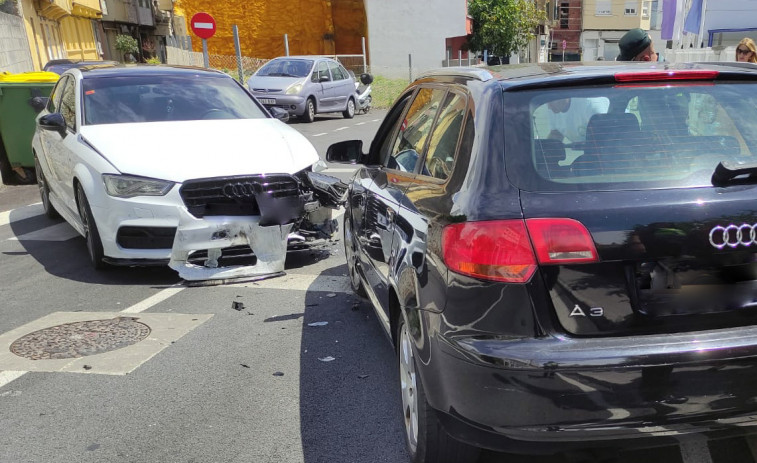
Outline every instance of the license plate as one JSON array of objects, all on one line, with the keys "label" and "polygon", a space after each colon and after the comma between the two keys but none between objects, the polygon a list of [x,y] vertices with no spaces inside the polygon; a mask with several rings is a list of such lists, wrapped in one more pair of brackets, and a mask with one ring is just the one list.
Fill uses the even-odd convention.
[{"label": "license plate", "polygon": [[260,98],[259,101],[263,104],[272,105],[276,104],[276,100],[274,99],[264,98]]}]

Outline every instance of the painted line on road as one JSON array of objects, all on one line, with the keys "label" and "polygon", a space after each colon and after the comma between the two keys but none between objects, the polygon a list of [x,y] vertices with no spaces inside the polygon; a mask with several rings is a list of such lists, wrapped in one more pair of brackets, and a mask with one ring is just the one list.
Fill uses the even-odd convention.
[{"label": "painted line on road", "polygon": [[350,127],[340,127],[338,128],[337,128],[334,130],[335,132],[347,129]]},{"label": "painted line on road", "polygon": [[187,287],[182,286],[171,286],[136,304],[121,311],[123,313],[140,313],[162,302],[178,293]]},{"label": "painted line on road", "polygon": [[327,133],[320,133],[318,134],[312,135],[313,137],[317,137],[325,135],[327,135]]},{"label": "painted line on road", "polygon": [[366,124],[366,122],[358,122],[360,123],[356,123],[355,126],[360,126]]},{"label": "painted line on road", "polygon": [[70,226],[66,221],[55,225],[14,237],[8,239],[8,241],[65,241],[80,236],[78,232]]},{"label": "painted line on road", "polygon": [[383,120],[381,119],[375,119],[370,122],[380,122]]},{"label": "painted line on road", "polygon": [[11,223],[40,215],[44,213],[41,203],[37,203],[21,207],[7,211],[0,212],[0,226],[7,225]]},{"label": "painted line on road", "polygon": [[28,372],[24,371],[0,371],[0,388],[13,381],[19,378]]}]

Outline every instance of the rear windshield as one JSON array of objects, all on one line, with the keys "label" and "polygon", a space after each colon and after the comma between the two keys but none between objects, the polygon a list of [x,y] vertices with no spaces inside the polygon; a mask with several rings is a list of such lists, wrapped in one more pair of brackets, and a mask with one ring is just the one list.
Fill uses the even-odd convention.
[{"label": "rear windshield", "polygon": [[574,191],[578,190],[683,187],[711,185],[711,176],[719,162],[723,160],[757,162],[757,86],[752,83],[700,84],[634,85],[513,92],[505,92],[506,132],[508,178],[521,188],[533,191]]},{"label": "rear windshield", "polygon": [[246,119],[265,118],[265,114],[246,91],[230,78],[221,77],[152,75],[152,76],[97,77],[82,80],[83,114],[84,125],[168,121],[181,121],[211,119]]}]

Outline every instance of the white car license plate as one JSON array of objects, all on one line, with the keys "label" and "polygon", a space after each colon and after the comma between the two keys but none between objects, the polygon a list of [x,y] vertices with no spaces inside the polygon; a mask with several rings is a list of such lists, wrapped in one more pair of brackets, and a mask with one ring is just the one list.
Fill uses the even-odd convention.
[{"label": "white car license plate", "polygon": [[276,104],[276,100],[275,99],[265,98],[260,98],[259,101],[263,104],[269,105],[273,105]]}]

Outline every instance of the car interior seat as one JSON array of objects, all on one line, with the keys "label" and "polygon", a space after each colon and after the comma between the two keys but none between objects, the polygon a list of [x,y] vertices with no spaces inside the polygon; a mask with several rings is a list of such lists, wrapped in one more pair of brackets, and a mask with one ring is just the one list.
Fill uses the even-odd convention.
[{"label": "car interior seat", "polygon": [[593,114],[587,125],[585,152],[573,164],[573,171],[579,171],[586,175],[595,175],[609,173],[623,173],[632,168],[637,153],[646,146],[642,138],[638,120],[634,114],[622,112],[624,113]]}]

